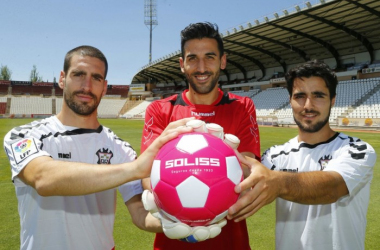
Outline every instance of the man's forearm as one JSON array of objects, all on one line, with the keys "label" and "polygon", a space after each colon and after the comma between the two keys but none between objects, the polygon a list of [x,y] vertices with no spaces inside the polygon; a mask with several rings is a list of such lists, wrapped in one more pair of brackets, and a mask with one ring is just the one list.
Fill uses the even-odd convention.
[{"label": "man's forearm", "polygon": [[280,187],[280,193],[279,197],[287,200],[303,204],[326,204],[336,202],[341,197],[348,194],[348,190],[344,181],[340,174],[332,171],[312,171],[314,172],[296,173],[277,172]]},{"label": "man's forearm", "polygon": [[30,162],[18,176],[26,183],[34,187],[40,195],[44,196],[67,195],[83,195],[97,192],[109,189],[114,188],[128,181],[139,179],[134,175],[138,172],[133,170],[136,169],[135,163],[130,163],[110,165],[92,165],[84,163],[72,162],[66,162],[54,160],[49,157],[39,157]]}]

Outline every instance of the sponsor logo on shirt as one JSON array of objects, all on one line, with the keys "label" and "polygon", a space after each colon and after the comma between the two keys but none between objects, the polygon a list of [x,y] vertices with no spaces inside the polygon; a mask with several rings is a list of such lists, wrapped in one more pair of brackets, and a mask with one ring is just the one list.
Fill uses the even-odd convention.
[{"label": "sponsor logo on shirt", "polygon": [[286,172],[290,172],[297,173],[298,172],[298,168],[294,169],[279,169],[279,171]]},{"label": "sponsor logo on shirt", "polygon": [[58,158],[67,159],[71,159],[71,152],[67,153],[58,153]]},{"label": "sponsor logo on shirt", "polygon": [[215,111],[211,112],[212,113],[207,113],[197,112],[191,111],[191,115],[195,116],[199,116],[208,117],[215,116]]},{"label": "sponsor logo on shirt", "polygon": [[97,157],[98,155],[98,159],[97,163],[100,164],[111,164],[111,159],[113,156],[113,152],[103,148],[104,149],[99,149],[96,153]]},{"label": "sponsor logo on shirt", "polygon": [[35,142],[33,138],[26,138],[12,144],[11,146],[12,150],[12,153],[16,163],[18,164],[24,160],[31,155],[37,153],[38,151],[38,149]]}]

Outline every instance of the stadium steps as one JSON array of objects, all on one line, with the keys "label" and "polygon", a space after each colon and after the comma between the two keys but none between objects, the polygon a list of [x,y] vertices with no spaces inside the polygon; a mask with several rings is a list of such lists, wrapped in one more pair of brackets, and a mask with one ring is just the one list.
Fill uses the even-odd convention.
[{"label": "stadium steps", "polygon": [[148,106],[150,105],[151,101],[146,100],[144,101],[143,101],[138,105],[131,109],[127,112],[122,115],[124,117],[128,119],[134,118],[141,119],[141,118],[144,119],[145,117],[145,113]]},{"label": "stadium steps", "polygon": [[355,102],[352,106],[355,108],[361,105],[362,104],[367,100],[376,92],[380,89],[380,85],[378,85],[375,87],[370,91]]},{"label": "stadium steps", "polygon": [[251,96],[251,99],[253,99],[253,97],[261,93],[263,91],[261,90],[258,91]]},{"label": "stadium steps", "polygon": [[141,100],[135,101],[127,100],[122,108],[119,113],[121,114],[125,114],[126,113],[130,110],[134,108],[143,102],[145,100]]}]

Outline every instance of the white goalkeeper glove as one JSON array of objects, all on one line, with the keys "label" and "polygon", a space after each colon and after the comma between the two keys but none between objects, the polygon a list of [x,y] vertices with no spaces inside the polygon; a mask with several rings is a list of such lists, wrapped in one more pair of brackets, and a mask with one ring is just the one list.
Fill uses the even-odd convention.
[{"label": "white goalkeeper glove", "polygon": [[228,145],[233,149],[237,149],[240,143],[240,142],[239,138],[234,135],[230,134],[224,134],[223,129],[224,128],[215,123],[210,123],[206,124],[204,121],[200,120],[192,120],[188,122],[187,121],[186,126],[191,127],[192,127],[194,132],[208,133],[213,135],[221,139]]},{"label": "white goalkeeper glove", "polygon": [[166,236],[171,239],[177,239],[183,241],[194,243],[206,240],[215,237],[221,233],[222,227],[226,225],[227,223],[226,219],[223,219],[216,223],[208,226],[200,226],[192,227],[184,223],[178,222],[173,221],[160,214],[157,207],[155,203],[153,194],[148,190],[144,190],[142,196],[142,200],[145,210],[149,211],[152,215],[160,220],[162,225],[163,231]]}]

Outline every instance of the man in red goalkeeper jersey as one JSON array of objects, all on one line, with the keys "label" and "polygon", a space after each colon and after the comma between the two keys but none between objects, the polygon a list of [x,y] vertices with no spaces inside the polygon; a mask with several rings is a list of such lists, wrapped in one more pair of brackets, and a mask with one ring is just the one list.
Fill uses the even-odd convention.
[{"label": "man in red goalkeeper jersey", "polygon": [[[224,132],[236,135],[241,141],[238,151],[245,155],[260,159],[259,131],[257,126],[255,108],[251,98],[238,96],[231,93],[223,92],[218,85],[220,71],[226,67],[227,60],[224,51],[223,42],[219,34],[217,25],[209,23],[198,23],[187,26],[181,33],[181,48],[182,54],[179,60],[181,69],[185,75],[190,87],[179,94],[151,103],[146,112],[141,148],[141,153],[151,144],[154,139],[160,135],[169,122],[188,117],[195,117],[208,123],[216,123],[224,127]],[[214,238],[202,242],[192,243],[169,239],[162,233],[156,234],[154,249],[176,250],[197,249],[207,250],[211,249],[228,250],[234,249],[243,250],[250,249],[248,233],[245,220],[237,223],[229,221],[220,234]],[[144,188],[150,189],[149,180],[144,179]]]}]

